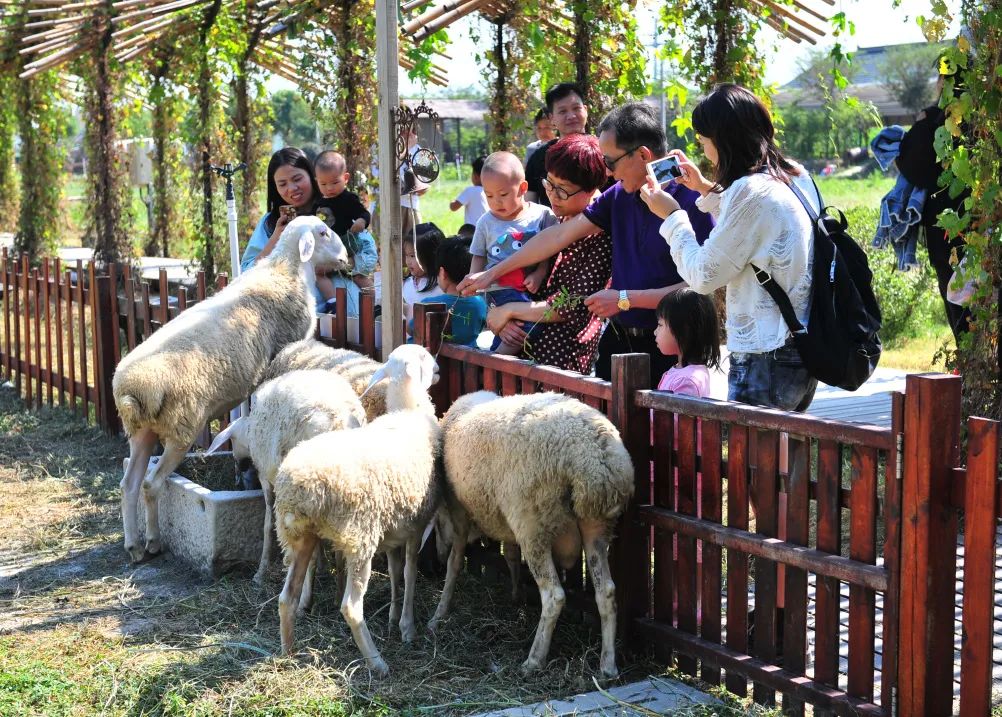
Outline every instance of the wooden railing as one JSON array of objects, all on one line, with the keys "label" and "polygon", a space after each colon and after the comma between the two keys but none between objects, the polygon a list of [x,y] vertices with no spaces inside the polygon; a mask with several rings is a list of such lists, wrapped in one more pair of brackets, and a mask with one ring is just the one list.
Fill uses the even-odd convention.
[{"label": "wooden railing", "polygon": [[[785,711],[800,715],[810,703],[816,713],[887,715],[987,715],[991,701],[996,535],[1002,511],[1002,488],[999,484],[999,423],[982,419],[960,420],[960,377],[935,375],[908,377],[905,395],[894,396],[891,428],[864,426],[760,408],[649,391],[649,356],[614,356],[612,383],[442,342],[449,316],[443,305],[415,306],[415,338],[438,356],[442,379],[432,390],[436,407],[443,413],[459,395],[482,388],[507,395],[550,390],[570,394],[606,413],[618,427],[635,463],[636,496],[620,523],[613,551],[622,644],[627,651],[649,650],[688,673],[743,695],[750,688],[756,701],[772,704],[781,693]],[[204,278],[198,281],[193,302],[182,289],[171,306],[161,271],[158,303],[127,269],[112,266],[104,276],[78,262],[72,271],[49,261],[36,270],[3,254],[0,263],[4,318],[0,367],[31,406],[60,404],[113,432],[119,430],[109,385],[118,358],[205,295]],[[371,297],[362,296],[360,319],[336,316],[321,328],[326,342],[377,356],[376,325]],[[963,538],[962,647],[954,654],[954,585],[957,575],[957,544]],[[568,604],[587,594],[586,565],[568,573]],[[847,646],[840,645],[840,602],[844,586],[848,587]],[[966,437],[966,460],[961,461],[961,437]],[[848,659],[844,677],[840,668],[843,651]],[[357,337],[348,329],[357,320]]]}]

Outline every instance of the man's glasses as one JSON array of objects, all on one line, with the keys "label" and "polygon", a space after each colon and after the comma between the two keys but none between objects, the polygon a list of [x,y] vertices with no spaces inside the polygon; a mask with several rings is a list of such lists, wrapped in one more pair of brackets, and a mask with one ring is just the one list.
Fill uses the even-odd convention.
[{"label": "man's glasses", "polygon": [[614,171],[617,164],[623,159],[637,150],[644,145],[638,145],[625,152],[615,159],[610,159],[607,157],[603,156],[604,163],[610,172]]},{"label": "man's glasses", "polygon": [[577,191],[569,193],[567,191],[551,182],[546,177],[542,178],[542,183],[547,193],[553,194],[556,198],[562,201],[565,201],[583,191],[584,189],[578,189]]}]

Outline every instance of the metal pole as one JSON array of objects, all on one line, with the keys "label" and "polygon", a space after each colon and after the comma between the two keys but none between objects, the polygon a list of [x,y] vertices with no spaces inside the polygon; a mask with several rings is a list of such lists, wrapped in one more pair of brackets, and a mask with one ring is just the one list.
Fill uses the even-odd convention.
[{"label": "metal pole", "polygon": [[398,0],[375,0],[377,41],[378,121],[379,196],[382,300],[382,353],[384,360],[395,347],[403,343],[402,316],[402,260],[400,186],[397,165],[395,112],[399,105],[398,84]]}]

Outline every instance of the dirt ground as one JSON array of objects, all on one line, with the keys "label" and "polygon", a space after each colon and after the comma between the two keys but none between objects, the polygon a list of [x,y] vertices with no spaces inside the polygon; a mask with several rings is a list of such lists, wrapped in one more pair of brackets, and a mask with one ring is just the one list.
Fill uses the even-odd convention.
[{"label": "dirt ground", "polygon": [[[594,690],[600,634],[589,625],[563,617],[558,624],[547,670],[528,680],[517,669],[527,653],[538,618],[538,607],[512,606],[506,585],[491,585],[464,575],[457,590],[455,613],[434,637],[422,630],[414,645],[405,645],[387,625],[388,579],[376,572],[366,599],[366,618],[393,674],[378,682],[369,676],[333,599],[333,580],[326,575],[319,585],[314,611],[297,624],[298,654],[292,659],[278,657],[277,596],[281,588],[281,565],[275,565],[264,590],[250,583],[251,567],[212,583],[195,575],[167,555],[138,566],[129,565],[122,547],[118,487],[126,441],[107,437],[61,409],[26,412],[11,388],[0,388],[0,715],[309,715],[466,714]],[[441,589],[441,581],[418,578],[416,613],[420,624],[430,618]],[[651,663],[635,662],[622,669],[623,682],[663,672]]]}]

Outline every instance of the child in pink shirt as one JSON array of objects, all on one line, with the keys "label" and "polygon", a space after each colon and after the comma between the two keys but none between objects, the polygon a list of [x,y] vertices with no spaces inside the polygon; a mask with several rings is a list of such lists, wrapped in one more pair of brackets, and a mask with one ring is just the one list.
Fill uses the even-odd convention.
[{"label": "child in pink shirt", "polygon": [[665,355],[679,356],[679,364],[665,372],[658,385],[658,389],[698,397],[708,397],[710,389],[710,368],[718,368],[720,360],[720,335],[719,322],[715,306],[710,297],[684,288],[667,294],[661,299],[656,310],[657,318],[655,337],[658,349]]}]

